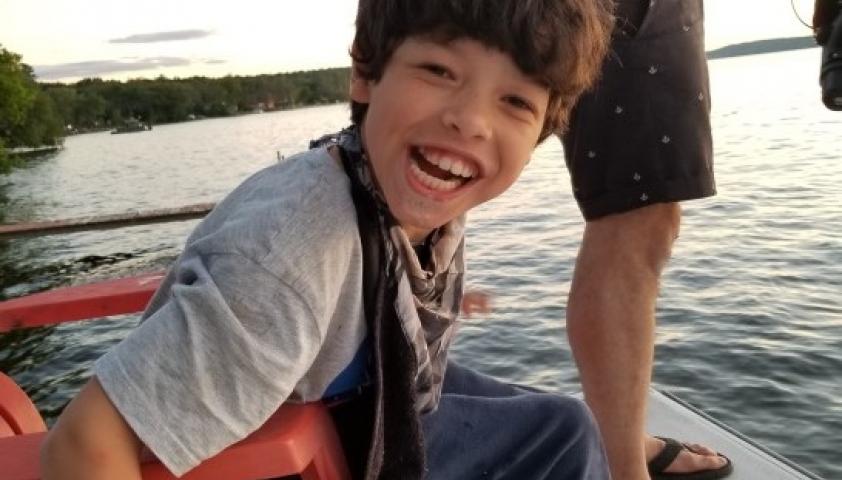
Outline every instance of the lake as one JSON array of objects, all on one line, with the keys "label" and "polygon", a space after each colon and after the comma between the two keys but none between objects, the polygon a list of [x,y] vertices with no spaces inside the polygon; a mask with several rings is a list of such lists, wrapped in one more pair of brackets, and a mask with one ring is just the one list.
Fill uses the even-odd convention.
[{"label": "lake", "polygon": [[[829,478],[842,478],[842,233],[842,115],[821,106],[818,85],[819,49],[710,61],[718,196],[685,204],[681,234],[663,281],[659,302],[655,385],[673,392],[718,419],[811,470]],[[248,175],[304,148],[310,139],[347,124],[347,107],[336,105],[160,126],[149,132],[122,135],[88,134],[68,138],[63,152],[33,162],[0,179],[0,205],[7,222],[74,217],[217,201]],[[565,300],[584,223],[571,194],[560,143],[552,138],[539,148],[519,182],[506,194],[471,213],[468,236],[469,285],[494,294],[494,313],[464,321],[453,355],[463,363],[497,377],[551,390],[576,391],[577,377],[564,333]],[[176,256],[195,221],[0,242],[0,298],[8,298],[54,286],[165,269]],[[52,419],[88,377],[92,362],[132,329],[138,318],[132,315],[101,322],[88,322],[0,335],[0,367],[24,386],[44,415]]]}]

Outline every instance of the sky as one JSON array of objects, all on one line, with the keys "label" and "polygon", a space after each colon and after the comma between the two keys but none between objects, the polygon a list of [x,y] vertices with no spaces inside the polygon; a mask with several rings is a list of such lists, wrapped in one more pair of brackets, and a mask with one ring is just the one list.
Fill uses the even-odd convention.
[{"label": "sky", "polygon": [[[86,77],[113,79],[168,77],[247,75],[296,71],[349,65],[348,49],[352,38],[356,2],[352,0],[241,0],[234,2],[199,0],[146,0],[142,2],[119,0],[0,0],[0,45],[23,56],[23,61],[33,67],[39,80],[71,82]],[[809,24],[814,0],[705,0],[707,50],[731,44],[770,38],[805,36],[811,33],[794,15],[791,3]]]}]

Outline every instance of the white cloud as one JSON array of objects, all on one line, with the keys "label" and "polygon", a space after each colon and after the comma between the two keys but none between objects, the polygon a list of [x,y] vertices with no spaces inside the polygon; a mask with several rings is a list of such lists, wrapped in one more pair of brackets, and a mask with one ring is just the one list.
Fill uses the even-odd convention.
[{"label": "white cloud", "polygon": [[203,38],[212,35],[214,32],[207,30],[177,30],[173,31],[155,32],[151,33],[135,34],[120,38],[112,39],[108,42],[114,44],[121,43],[150,43],[189,40]]}]

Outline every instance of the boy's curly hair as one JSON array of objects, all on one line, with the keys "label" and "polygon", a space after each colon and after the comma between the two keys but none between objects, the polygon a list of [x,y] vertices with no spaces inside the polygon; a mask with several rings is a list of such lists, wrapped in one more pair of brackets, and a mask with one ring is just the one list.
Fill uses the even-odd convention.
[{"label": "boy's curly hair", "polygon": [[[614,21],[612,0],[360,0],[356,21],[356,33],[351,54],[356,66],[354,74],[368,80],[378,81],[396,48],[409,36],[423,35],[446,41],[467,37],[508,54],[525,74],[534,78],[549,89],[550,99],[539,142],[554,133],[562,133],[566,128],[570,111],[578,98],[596,80],[607,50]],[[361,125],[368,105],[352,102],[352,122]]]}]

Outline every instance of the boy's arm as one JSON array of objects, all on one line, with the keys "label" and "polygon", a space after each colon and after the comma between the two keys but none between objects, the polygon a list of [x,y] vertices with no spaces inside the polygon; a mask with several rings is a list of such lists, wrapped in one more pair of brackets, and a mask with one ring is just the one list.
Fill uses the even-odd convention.
[{"label": "boy's arm", "polygon": [[680,221],[680,208],[677,203],[653,205],[626,213],[612,215],[587,223],[581,249],[577,261],[567,309],[568,335],[579,368],[586,400],[596,416],[605,443],[613,478],[628,480],[648,480],[644,449],[644,429],[646,402],[650,380],[654,346],[655,308],[660,273],[669,257],[672,244],[677,235]]},{"label": "boy's arm", "polygon": [[83,479],[92,480],[117,478],[127,480],[140,479],[140,455],[142,443],[109,400],[95,376],[83,388],[79,394],[65,409],[58,421],[48,434],[41,451],[41,469],[44,480],[67,479]]}]

